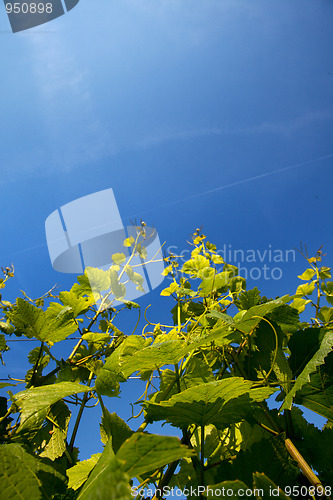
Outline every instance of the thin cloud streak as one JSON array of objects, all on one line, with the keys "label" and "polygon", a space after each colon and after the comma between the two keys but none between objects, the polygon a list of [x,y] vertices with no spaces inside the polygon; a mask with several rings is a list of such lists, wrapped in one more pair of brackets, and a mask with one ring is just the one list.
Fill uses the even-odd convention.
[{"label": "thin cloud streak", "polygon": [[[276,174],[298,168],[304,166],[308,165],[328,159],[333,158],[333,153],[319,157],[315,159],[310,160],[287,166],[282,168],[254,176],[238,181],[224,185],[208,190],[204,191],[170,202],[161,205],[157,208],[164,208],[176,205],[185,201],[191,200],[217,192],[226,189],[244,184]],[[124,217],[123,220],[131,218],[141,214],[136,213],[136,214]],[[144,214],[154,212],[156,211],[156,207],[155,209],[148,210],[143,212]]]},{"label": "thin cloud streak", "polygon": [[[287,171],[318,162],[333,158],[333,153],[328,154],[314,159],[288,166],[268,172],[254,176],[238,181],[224,185],[208,190],[204,191],[167,203],[160,205],[159,208],[164,208],[176,205],[185,201],[191,200],[214,193],[222,190],[241,185],[276,174]],[[11,255],[18,255],[30,251],[46,247],[45,241],[44,243],[26,248],[15,252]],[[127,216],[123,217],[121,221],[124,221],[143,214],[147,214],[156,211],[156,209],[150,209],[142,212]]]},{"label": "thin cloud streak", "polygon": [[168,133],[168,132],[142,139],[136,145],[136,149],[145,149],[171,141],[186,140],[194,139],[199,137],[236,135],[241,136],[250,136],[254,135],[267,134],[289,137],[294,133],[313,123],[318,122],[333,120],[333,110],[323,109],[325,110],[311,110],[290,120],[276,121],[266,121],[246,127],[228,127],[230,126],[207,128],[202,128],[183,130]]}]

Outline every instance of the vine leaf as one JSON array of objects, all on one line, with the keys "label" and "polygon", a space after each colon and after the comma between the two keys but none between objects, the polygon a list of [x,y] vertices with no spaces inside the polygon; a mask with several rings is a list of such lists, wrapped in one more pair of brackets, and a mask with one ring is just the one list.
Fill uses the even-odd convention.
[{"label": "vine leaf", "polygon": [[0,445],[0,460],[1,464],[0,473],[0,482],[1,500],[11,500],[15,498],[23,500],[41,500],[53,498],[55,493],[62,493],[65,489],[65,478],[51,466],[44,463],[28,453],[18,444],[12,443],[13,444]]},{"label": "vine leaf", "polygon": [[250,334],[252,331],[259,323],[265,315],[272,312],[275,308],[279,307],[290,300],[289,294],[278,299],[267,302],[266,303],[254,306],[247,310],[241,317],[239,321],[235,322],[235,327],[240,331],[245,334]]},{"label": "vine leaf", "polygon": [[48,417],[48,422],[46,426],[41,429],[43,435],[47,434],[48,441],[40,456],[54,460],[62,456],[66,449],[66,442],[68,427],[71,415],[71,413],[66,404],[61,400],[52,405]]},{"label": "vine leaf", "polygon": [[[318,472],[322,482],[329,484],[333,484],[333,471],[332,467],[333,459],[333,428],[326,427],[322,430],[318,429],[315,425],[308,423],[302,414],[302,412],[298,407],[293,407],[291,411],[292,422],[295,438],[298,438],[298,447],[300,452],[311,467]],[[316,442],[316,446],[312,445]]]},{"label": "vine leaf", "polygon": [[101,456],[83,486],[76,500],[91,500],[107,498],[109,500],[129,500],[133,499],[129,485],[129,476],[123,471],[123,464],[114,454],[112,447],[112,440],[109,439]]},{"label": "vine leaf", "polygon": [[310,382],[304,385],[301,390],[296,393],[294,402],[298,405],[301,405],[319,414],[333,422],[333,377],[330,375],[320,366],[315,374],[311,374]]},{"label": "vine leaf", "polygon": [[50,406],[65,397],[82,392],[89,392],[91,388],[77,383],[67,382],[60,382],[60,383],[31,388],[16,394],[13,397],[16,404],[20,407],[21,415],[21,421],[19,430],[35,428],[40,426],[48,413]]},{"label": "vine leaf", "polygon": [[131,478],[136,477],[172,462],[185,457],[189,457],[196,453],[182,444],[178,438],[174,437],[146,434],[137,432],[124,442],[117,453],[117,457],[124,462],[123,468]]},{"label": "vine leaf", "polygon": [[252,388],[253,382],[247,381],[240,377],[232,377],[223,380],[205,383],[188,389],[180,393],[173,396],[168,400],[158,404],[146,402],[144,406],[147,414],[146,419],[149,423],[164,419],[173,425],[181,427],[187,426],[191,424],[196,424],[201,427],[209,424],[213,424],[218,428],[223,428],[233,423],[239,422],[250,413],[254,402],[264,400],[274,393],[276,389],[268,388]]},{"label": "vine leaf", "polygon": [[95,385],[98,392],[103,395],[112,396],[117,396],[119,393],[119,382],[124,382],[133,373],[137,371],[143,372],[149,370],[153,370],[169,364],[176,364],[191,351],[201,346],[209,344],[214,341],[220,344],[229,344],[231,340],[224,338],[231,333],[227,330],[222,333],[219,329],[191,343],[186,343],[171,333],[167,335],[162,334],[157,336],[151,345],[152,339],[145,339],[139,336],[135,336],[127,337],[120,347],[113,352],[106,361],[103,368],[98,375]]},{"label": "vine leaf", "polygon": [[51,342],[55,343],[65,339],[68,336],[77,330],[77,323],[72,319],[73,312],[71,307],[62,305],[54,302],[50,304],[46,311],[41,309],[21,298],[18,298],[16,304],[11,311],[7,312],[7,316],[15,327],[18,333],[23,334],[28,338],[36,337],[39,341]]},{"label": "vine leaf", "polygon": [[82,485],[87,479],[90,473],[97,463],[100,457],[101,457],[101,453],[98,453],[91,456],[90,459],[81,461],[74,466],[68,469],[66,473],[69,479],[68,487],[75,490],[79,489]]},{"label": "vine leaf", "polygon": [[285,494],[281,488],[280,488],[263,473],[257,472],[253,474],[253,483],[254,489],[261,490],[260,497],[258,498],[265,498],[271,496],[273,491],[278,492],[278,495],[273,496],[277,497],[282,500],[290,500],[290,498]]},{"label": "vine leaf", "polygon": [[93,304],[94,300],[92,296],[89,296],[89,298],[80,296],[73,292],[64,291],[59,293],[59,298],[63,305],[71,307],[73,312],[73,316],[76,317],[87,312],[89,308],[89,306]]},{"label": "vine leaf", "polygon": [[110,437],[112,440],[112,446],[115,453],[116,453],[125,440],[131,436],[133,432],[123,419],[115,413],[111,413],[105,408],[103,408],[103,412],[102,421],[100,425],[101,435],[101,439],[104,445]]},{"label": "vine leaf", "polygon": [[233,481],[224,481],[220,483],[211,485],[212,486],[207,486],[206,493],[207,497],[212,500],[216,500],[221,498],[221,491],[233,491],[232,498],[236,500],[242,500],[242,495],[238,493],[243,490],[244,492],[251,489],[243,482],[239,480],[235,480]]},{"label": "vine leaf", "polygon": [[307,382],[310,382],[310,374],[316,371],[316,369],[319,365],[323,364],[326,356],[332,351],[333,345],[333,331],[328,331],[324,336],[321,343],[320,347],[315,354],[311,359],[306,365],[299,376],[297,378],[295,383],[293,387],[286,396],[283,404],[280,410],[290,409],[292,405],[292,401],[297,391],[301,389]]},{"label": "vine leaf", "polygon": [[123,365],[127,357],[131,357],[139,350],[151,343],[151,339],[144,339],[144,337],[132,335],[131,337],[127,337],[122,343],[107,359],[102,369],[97,376],[95,383],[96,390],[102,395],[106,395],[111,397],[119,395],[119,382],[124,381],[132,373],[125,374],[124,371],[125,367]]}]

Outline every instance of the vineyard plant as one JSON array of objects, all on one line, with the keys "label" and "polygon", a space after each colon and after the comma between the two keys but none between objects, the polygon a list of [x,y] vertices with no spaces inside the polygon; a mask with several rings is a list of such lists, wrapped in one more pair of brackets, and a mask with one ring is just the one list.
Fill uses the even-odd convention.
[{"label": "vineyard plant", "polygon": [[[9,346],[13,351],[19,343],[8,340],[36,339],[28,356],[30,367],[24,379],[0,382],[0,498],[32,500],[46,499],[115,500],[176,498],[216,499],[331,498],[333,487],[333,286],[330,269],[322,265],[323,255],[321,249],[311,258],[304,250],[304,270],[296,290],[275,299],[264,297],[257,287],[248,290],[236,267],[224,262],[213,244],[197,229],[189,243],[191,252],[189,260],[182,263],[176,255],[165,255],[165,285],[159,301],[171,308],[169,324],[153,322],[154,307],[141,312],[139,305],[126,299],[126,284],[131,282],[142,291],[143,278],[132,263],[138,255],[145,260],[145,224],[137,226],[137,237],[124,240],[131,257],[119,252],[112,256],[113,265],[107,271],[91,268],[78,278],[69,291],[56,292],[54,288],[38,299],[31,299],[24,293],[13,302],[5,300],[7,280],[15,279],[13,267],[4,268],[0,285],[0,353],[4,364]],[[104,450],[80,461],[76,440],[80,424],[95,411],[101,411],[100,435]],[[128,409],[128,417],[137,416],[126,422],[112,410],[113,397],[121,398],[133,375],[140,377],[143,391]],[[310,424],[303,415],[304,407],[327,419],[322,430]],[[171,424],[169,436],[150,433],[150,425],[155,422]],[[118,319],[127,315],[130,321],[121,323],[137,327],[120,328]],[[104,292],[97,297],[90,276]],[[96,442],[96,452],[102,448]]]}]

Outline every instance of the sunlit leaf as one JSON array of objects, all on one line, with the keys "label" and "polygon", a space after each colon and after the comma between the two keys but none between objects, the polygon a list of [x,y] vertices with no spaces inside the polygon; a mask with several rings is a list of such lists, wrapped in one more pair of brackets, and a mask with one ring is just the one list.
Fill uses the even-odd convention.
[{"label": "sunlit leaf", "polygon": [[181,458],[193,456],[194,451],[183,445],[178,438],[174,437],[156,435],[140,433],[134,433],[130,438],[126,440],[117,453],[116,457],[123,461],[124,465],[124,470],[128,473],[130,477],[135,477],[177,460]]},{"label": "sunlit leaf", "polygon": [[252,382],[247,381],[240,377],[234,377],[217,381],[205,383],[191,388],[173,396],[167,401],[157,404],[146,402],[144,406],[147,413],[146,418],[148,422],[158,421],[163,419],[172,424],[181,427],[187,426],[191,424],[195,424],[201,427],[209,424],[213,424],[218,428],[223,428],[233,422],[239,422],[251,412],[252,404],[256,401],[262,401],[270,396],[276,390],[269,388],[262,388],[252,389]]},{"label": "sunlit leaf", "polygon": [[45,311],[18,297],[16,304],[8,314],[11,321],[20,334],[22,333],[29,338],[35,337],[40,340],[45,341],[57,342],[62,340],[77,330],[77,326],[72,317],[72,309],[67,306],[63,306],[57,303],[51,303],[47,310]]},{"label": "sunlit leaf", "polygon": [[65,397],[82,392],[89,392],[90,388],[80,384],[69,382],[61,382],[61,383],[50,385],[46,385],[39,387],[34,387],[18,393],[14,396],[16,404],[19,406],[21,413],[21,418],[20,429],[35,428],[41,425],[49,410],[49,407],[56,402]]},{"label": "sunlit leaf", "polygon": [[90,473],[95,466],[101,456],[101,453],[92,455],[90,459],[81,461],[71,468],[67,469],[66,473],[69,479],[68,487],[75,490],[79,489],[82,485],[87,479]]},{"label": "sunlit leaf", "polygon": [[103,452],[94,468],[92,470],[87,480],[83,485],[81,490],[76,500],[94,500],[98,499],[102,500],[107,498],[109,500],[129,500],[133,499],[129,485],[129,477],[124,471],[122,462],[116,458],[112,449],[111,439],[109,440]]}]

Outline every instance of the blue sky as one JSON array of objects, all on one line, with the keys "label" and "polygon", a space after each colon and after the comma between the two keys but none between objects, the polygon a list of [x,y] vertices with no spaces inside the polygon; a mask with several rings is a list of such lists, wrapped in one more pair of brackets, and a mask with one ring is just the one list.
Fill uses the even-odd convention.
[{"label": "blue sky", "polygon": [[[299,248],[301,240],[313,254],[323,243],[327,266],[332,266],[333,247],[331,205],[333,173],[333,3],[329,0],[192,0],[125,0],[118,2],[103,0],[81,1],[71,12],[45,25],[16,34],[11,33],[5,9],[0,5],[0,35],[2,39],[0,121],[1,153],[0,172],[2,241],[0,265],[15,264],[17,278],[7,287],[12,297],[22,288],[33,297],[40,296],[55,284],[68,289],[75,278],[52,270],[46,244],[44,225],[49,214],[67,202],[103,189],[112,187],[125,225],[136,218],[156,227],[161,240],[177,247],[179,252],[186,248],[186,240],[196,227],[203,225],[204,232],[221,250],[224,244],[234,249],[254,250]],[[257,286],[268,296],[274,297],[294,290],[298,284],[297,276],[306,267],[302,257],[296,254],[295,261],[278,263],[282,272],[281,279],[249,280],[249,287]],[[158,296],[163,286],[141,299],[141,304],[155,303],[155,320],[168,317],[169,303]],[[0,373],[20,376],[22,369],[12,353],[8,353],[7,364]],[[95,450],[92,441],[83,443],[83,459]]]}]

